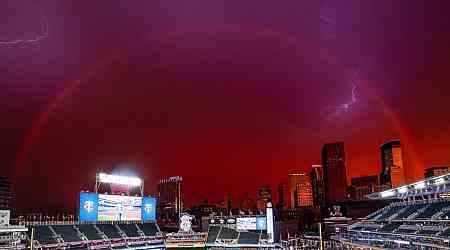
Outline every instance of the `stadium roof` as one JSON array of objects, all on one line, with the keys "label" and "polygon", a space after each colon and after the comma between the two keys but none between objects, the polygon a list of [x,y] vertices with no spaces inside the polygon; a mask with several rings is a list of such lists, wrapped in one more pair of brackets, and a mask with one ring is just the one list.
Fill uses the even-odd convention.
[{"label": "stadium roof", "polygon": [[380,192],[369,194],[367,197],[374,200],[381,199],[404,199],[410,197],[417,196],[434,195],[436,194],[450,192],[450,174],[446,174],[444,175],[427,178],[423,180],[405,185],[396,188],[390,189]]}]

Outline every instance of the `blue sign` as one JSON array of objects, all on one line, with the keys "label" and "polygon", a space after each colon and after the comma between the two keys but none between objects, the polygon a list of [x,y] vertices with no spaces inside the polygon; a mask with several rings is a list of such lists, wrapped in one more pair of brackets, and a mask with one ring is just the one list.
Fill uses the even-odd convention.
[{"label": "blue sign", "polygon": [[267,221],[266,217],[259,216],[261,217],[256,217],[256,230],[267,230]]},{"label": "blue sign", "polygon": [[141,217],[142,221],[155,221],[156,219],[156,199],[151,197],[144,197],[142,198]]},{"label": "blue sign", "polygon": [[80,201],[79,220],[82,221],[97,221],[98,215],[98,195],[97,193],[93,193],[81,192],[80,195]]}]

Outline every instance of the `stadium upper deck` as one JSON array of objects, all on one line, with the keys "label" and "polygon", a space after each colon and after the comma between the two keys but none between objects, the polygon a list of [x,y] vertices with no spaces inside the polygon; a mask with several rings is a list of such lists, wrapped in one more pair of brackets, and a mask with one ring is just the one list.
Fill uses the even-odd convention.
[{"label": "stadium upper deck", "polygon": [[400,187],[369,195],[370,199],[396,199],[402,201],[396,201],[385,207],[367,216],[360,221],[348,227],[348,232],[344,235],[340,235],[341,241],[353,244],[369,245],[375,247],[380,247],[390,249],[397,249],[401,248],[408,249],[450,249],[449,239],[450,235],[450,199],[447,198],[450,191],[450,174],[426,179]]}]

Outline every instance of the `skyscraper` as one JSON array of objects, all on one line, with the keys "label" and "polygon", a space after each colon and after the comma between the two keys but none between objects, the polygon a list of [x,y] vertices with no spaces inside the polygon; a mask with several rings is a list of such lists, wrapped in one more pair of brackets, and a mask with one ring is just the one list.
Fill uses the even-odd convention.
[{"label": "skyscraper", "polygon": [[346,198],[347,183],[345,154],[344,147],[344,143],[340,142],[335,143],[331,143],[323,145],[322,153],[323,169],[324,177],[325,197],[325,201],[327,204],[330,203],[344,201]]},{"label": "skyscraper", "polygon": [[0,210],[10,210],[11,208],[12,191],[11,190],[11,182],[5,177],[0,176]]},{"label": "skyscraper", "polygon": [[314,207],[319,207],[324,206],[325,199],[324,194],[324,186],[323,173],[323,169],[321,165],[312,165],[312,169],[310,175],[312,188],[313,204]]},{"label": "skyscraper", "polygon": [[393,188],[406,184],[402,155],[400,140],[391,140],[386,142],[380,146],[382,167],[380,177],[380,185],[386,185]]},{"label": "skyscraper", "polygon": [[351,179],[351,186],[348,188],[353,192],[349,192],[350,198],[354,200],[365,200],[367,199],[367,195],[371,193],[376,192],[378,186],[379,180],[378,176],[376,175],[370,175],[372,176],[367,176],[355,177]]},{"label": "skyscraper", "polygon": [[425,178],[433,177],[443,175],[450,173],[450,166],[448,165],[442,165],[440,166],[432,166],[426,169],[424,174],[425,176]]},{"label": "skyscraper", "polygon": [[312,188],[311,183],[310,177],[306,174],[303,174],[299,179],[299,183],[296,184],[296,195],[297,193],[296,202],[296,207],[309,207],[313,206]]},{"label": "skyscraper", "polygon": [[266,209],[266,205],[268,202],[272,202],[272,190],[270,187],[266,186],[261,186],[258,191],[258,197],[256,202],[257,204],[257,208],[259,211],[263,211]]},{"label": "skyscraper", "polygon": [[288,199],[289,197],[288,204],[288,208],[292,209],[297,207],[297,184],[301,182],[301,179],[304,174],[290,172],[288,176]]},{"label": "skyscraper", "polygon": [[183,212],[183,200],[182,181],[182,177],[178,176],[173,176],[175,177],[170,177],[166,179],[160,180],[160,183],[158,185],[158,205],[159,211],[158,215],[162,218],[168,219],[174,221],[178,221],[178,217],[181,212]]}]

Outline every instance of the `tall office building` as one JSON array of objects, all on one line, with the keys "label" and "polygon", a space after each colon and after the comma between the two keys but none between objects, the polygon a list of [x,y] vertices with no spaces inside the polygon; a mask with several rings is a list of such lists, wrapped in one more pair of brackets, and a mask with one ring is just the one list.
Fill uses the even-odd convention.
[{"label": "tall office building", "polygon": [[292,209],[297,207],[297,184],[301,182],[302,176],[305,174],[291,172],[288,176],[288,185],[287,189],[288,193],[288,201],[287,208]]},{"label": "tall office building", "polygon": [[402,154],[400,140],[391,140],[386,142],[380,146],[382,167],[380,177],[380,185],[386,185],[393,188],[406,184],[405,175],[403,164]]},{"label": "tall office building", "polygon": [[346,198],[347,187],[346,166],[344,146],[344,143],[338,142],[334,143],[324,144],[322,151],[323,171],[324,177],[325,197],[325,201],[328,205],[330,203],[344,201]]},{"label": "tall office building", "polygon": [[312,189],[310,177],[306,174],[303,174],[300,178],[300,182],[296,184],[296,195],[297,193],[296,202],[296,207],[312,207],[313,205]]},{"label": "tall office building", "polygon": [[178,176],[173,176],[175,177],[170,177],[166,179],[160,180],[158,187],[158,208],[159,212],[158,214],[160,218],[162,218],[174,221],[178,221],[179,214],[183,212],[183,198],[182,181],[182,177]]},{"label": "tall office building", "polygon": [[258,191],[258,197],[256,202],[257,204],[257,209],[261,211],[263,211],[266,209],[266,205],[268,202],[272,202],[272,190],[270,187],[266,186],[261,186]]},{"label": "tall office building", "polygon": [[444,175],[450,173],[450,166],[448,165],[444,165],[440,166],[432,166],[426,169],[424,174],[426,178],[438,176]]},{"label": "tall office building", "polygon": [[351,179],[351,185],[349,188],[349,195],[351,199],[356,200],[364,200],[368,199],[367,195],[378,191],[378,176],[376,175],[371,175],[373,176],[369,176],[355,177]]},{"label": "tall office building", "polygon": [[323,169],[321,165],[312,165],[312,168],[310,174],[312,188],[313,204],[314,207],[320,207],[324,206],[325,199],[324,194],[324,186],[323,173]]},{"label": "tall office building", "polygon": [[11,208],[12,191],[11,190],[11,183],[6,177],[0,176],[0,210],[10,210]]}]

